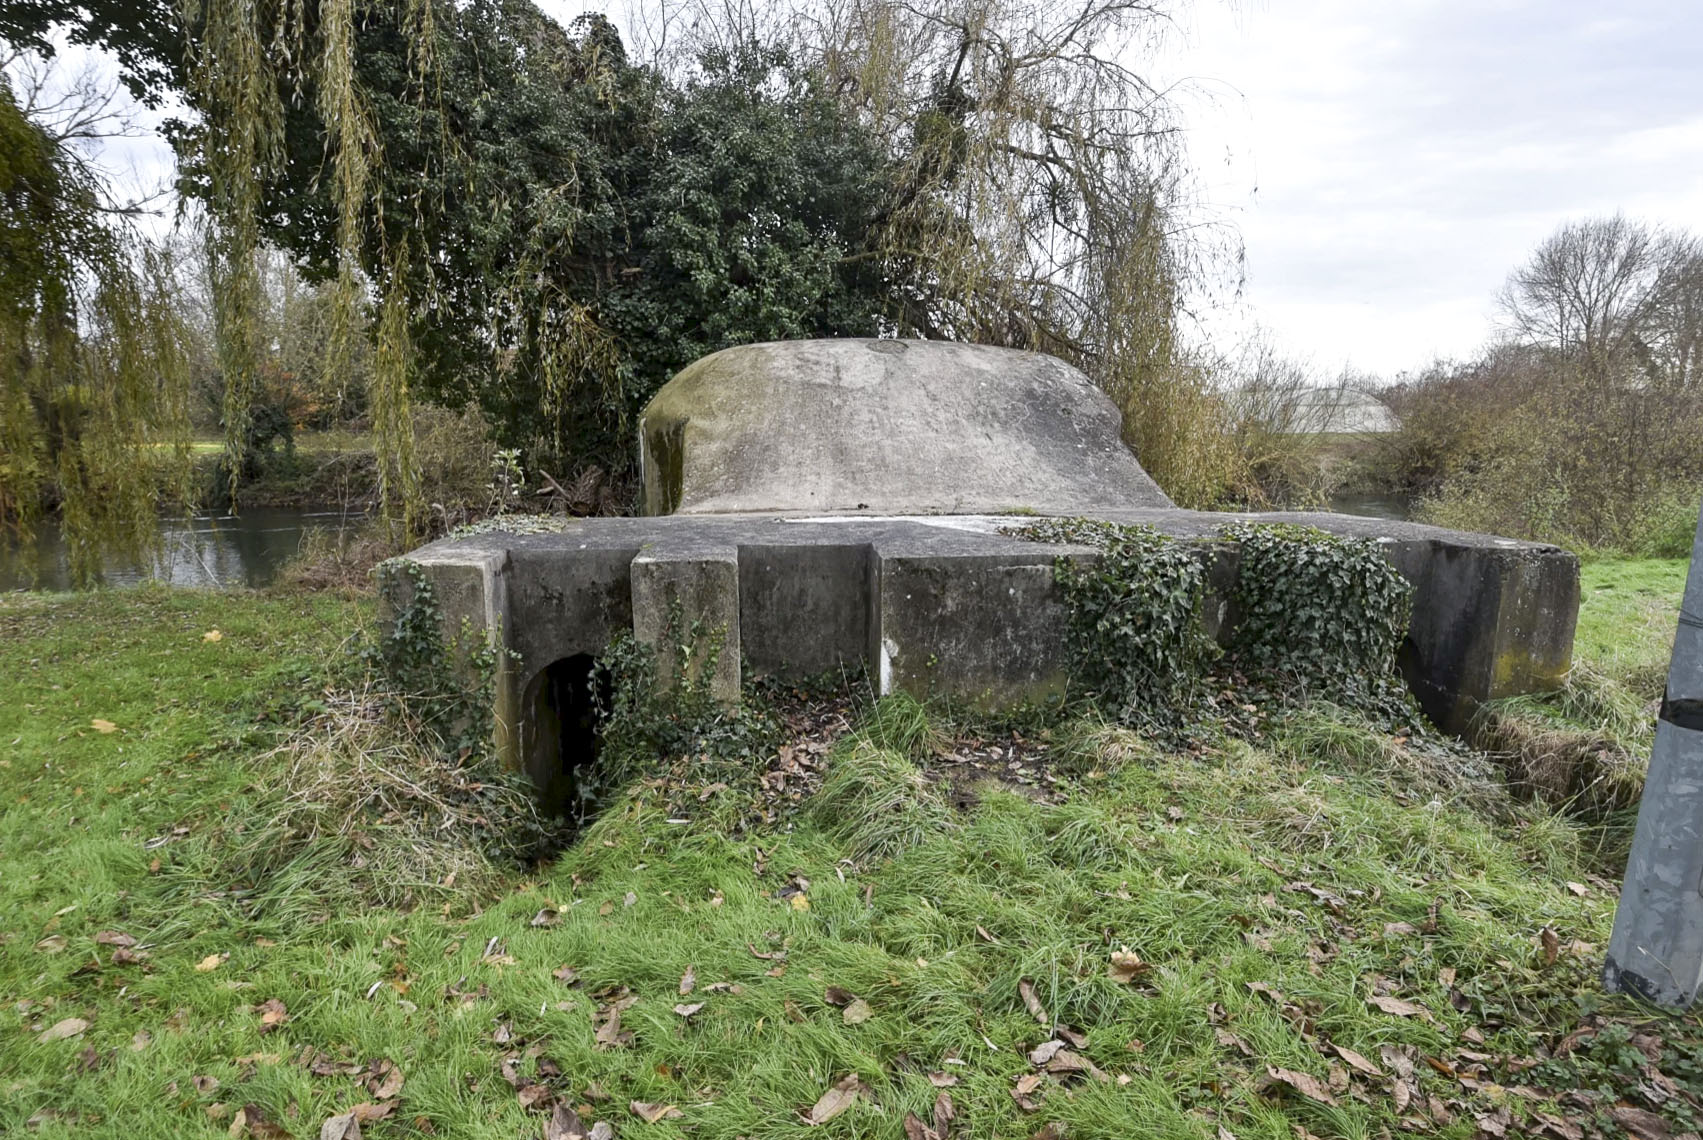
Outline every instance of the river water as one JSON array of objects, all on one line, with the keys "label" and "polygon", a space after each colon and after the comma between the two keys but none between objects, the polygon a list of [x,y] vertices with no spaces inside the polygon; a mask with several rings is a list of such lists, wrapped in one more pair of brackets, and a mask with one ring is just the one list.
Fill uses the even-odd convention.
[{"label": "river water", "polygon": [[[311,531],[359,525],[363,515],[292,508],[250,508],[235,516],[206,515],[161,520],[163,554],[152,565],[111,567],[104,578],[108,584],[125,585],[152,578],[184,586],[261,587],[272,583],[281,567],[301,550],[304,539]],[[71,584],[65,546],[56,525],[42,525],[29,564],[35,568],[34,589],[66,590]],[[1396,519],[1407,518],[1411,503],[1400,496],[1344,495],[1332,500],[1332,511]],[[0,590],[28,589],[32,586],[29,573],[0,568]]]},{"label": "river water", "polygon": [[[128,585],[150,578],[185,586],[261,587],[272,583],[281,567],[300,551],[304,539],[311,531],[359,525],[363,515],[291,508],[247,508],[237,516],[206,515],[161,519],[162,553],[152,564],[110,567],[104,576],[107,584]],[[34,566],[34,589],[65,590],[71,587],[66,547],[57,525],[43,524],[26,564],[18,569],[0,568],[0,591],[33,587],[28,569]]]}]

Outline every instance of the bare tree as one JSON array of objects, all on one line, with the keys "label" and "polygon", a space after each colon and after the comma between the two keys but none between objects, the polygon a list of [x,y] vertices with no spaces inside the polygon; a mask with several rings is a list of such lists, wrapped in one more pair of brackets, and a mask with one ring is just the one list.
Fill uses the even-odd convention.
[{"label": "bare tree", "polygon": [[1498,299],[1515,339],[1554,350],[1578,362],[1591,377],[1634,376],[1641,382],[1685,384],[1696,372],[1699,310],[1703,308],[1702,246],[1690,236],[1615,215],[1566,223],[1536,248],[1529,262],[1512,274]]}]

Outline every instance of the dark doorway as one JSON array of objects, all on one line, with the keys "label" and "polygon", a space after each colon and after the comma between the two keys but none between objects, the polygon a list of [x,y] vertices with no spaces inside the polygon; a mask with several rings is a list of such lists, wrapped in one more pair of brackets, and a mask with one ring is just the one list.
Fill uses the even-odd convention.
[{"label": "dark doorway", "polygon": [[537,790],[544,811],[573,820],[576,824],[584,822],[591,770],[597,759],[602,714],[608,703],[608,677],[596,668],[596,660],[590,654],[578,654],[557,660],[537,675],[530,687],[523,738],[527,773]]}]

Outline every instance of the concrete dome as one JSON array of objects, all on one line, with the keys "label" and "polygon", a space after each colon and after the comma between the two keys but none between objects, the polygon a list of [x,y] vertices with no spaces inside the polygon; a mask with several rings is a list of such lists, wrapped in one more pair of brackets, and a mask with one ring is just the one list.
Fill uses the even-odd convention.
[{"label": "concrete dome", "polygon": [[1119,412],[1081,372],[1050,356],[999,348],[920,340],[847,339],[776,342],[727,349],[691,363],[659,391],[642,414],[640,426],[646,514],[804,513],[809,514],[972,514],[1027,510],[1053,515],[1172,505],[1121,440]]}]

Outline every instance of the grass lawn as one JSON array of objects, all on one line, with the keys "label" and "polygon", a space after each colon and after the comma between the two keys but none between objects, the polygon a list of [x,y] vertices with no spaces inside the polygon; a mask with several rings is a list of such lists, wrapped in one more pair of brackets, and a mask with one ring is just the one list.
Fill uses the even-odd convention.
[{"label": "grass lawn", "polygon": [[1613,678],[1640,680],[1647,686],[1653,678],[1657,694],[1665,677],[1675,636],[1676,618],[1689,564],[1687,559],[1602,560],[1586,562],[1581,572],[1582,604],[1575,642],[1575,656]]},{"label": "grass lawn", "polygon": [[[365,617],[365,604],[326,596],[145,590],[66,597],[0,596],[0,1135],[318,1137],[327,1119],[358,1111],[364,1136],[539,1137],[607,1121],[621,1137],[875,1137],[1268,1138],[1652,1135],[1698,1128],[1703,1032],[1694,1016],[1655,1019],[1596,987],[1617,884],[1591,874],[1571,821],[1439,774],[1413,741],[1315,712],[1254,740],[1168,753],[1123,732],[1076,721],[1037,737],[939,723],[934,741],[878,716],[804,765],[826,767],[827,786],[795,804],[780,786],[776,823],[731,830],[735,790],[660,779],[634,787],[552,862],[481,878],[453,869],[361,894],[361,876],[402,833],[380,818],[293,848],[260,872],[232,855],[284,811],[301,753],[277,745],[354,676],[344,644]],[[1682,571],[1590,566],[1582,652],[1633,653],[1611,631],[1662,619],[1635,591],[1675,603]],[[796,773],[793,750],[752,764]]]}]

